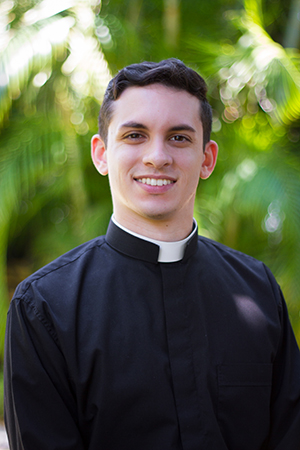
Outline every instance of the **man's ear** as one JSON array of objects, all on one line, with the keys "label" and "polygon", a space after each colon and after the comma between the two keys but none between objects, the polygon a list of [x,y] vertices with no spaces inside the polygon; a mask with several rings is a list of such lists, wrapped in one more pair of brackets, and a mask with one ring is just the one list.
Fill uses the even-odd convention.
[{"label": "man's ear", "polygon": [[101,175],[108,175],[107,154],[104,141],[101,139],[100,135],[97,134],[92,137],[91,144],[91,154],[94,165],[98,171]]},{"label": "man's ear", "polygon": [[218,152],[218,146],[216,142],[211,140],[206,144],[204,154],[204,159],[202,163],[200,174],[200,178],[202,179],[206,179],[210,176],[214,169],[216,164]]}]

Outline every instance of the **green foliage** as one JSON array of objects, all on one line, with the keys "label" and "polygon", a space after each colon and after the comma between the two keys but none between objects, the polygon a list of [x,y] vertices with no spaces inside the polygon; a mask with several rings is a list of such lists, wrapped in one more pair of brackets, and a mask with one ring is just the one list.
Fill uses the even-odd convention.
[{"label": "green foliage", "polygon": [[203,68],[203,72],[210,81],[210,93],[214,110],[214,137],[219,142],[221,150],[216,176],[219,180],[211,183],[210,187],[202,186],[198,199],[196,212],[204,234],[262,260],[272,269],[283,289],[287,300],[295,332],[300,342],[299,308],[300,304],[298,272],[299,268],[300,178],[299,141],[300,89],[299,52],[285,48],[272,40],[263,27],[264,19],[260,1],[246,0],[243,14],[231,13],[231,19],[240,35],[236,42],[228,43],[203,41],[193,38],[189,40],[193,61]]},{"label": "green foliage", "polygon": [[[86,157],[81,146],[84,141],[86,153],[88,148],[87,143],[91,135],[91,130],[96,130],[99,105],[110,74],[95,33],[94,19],[97,6],[92,1],[50,2],[45,0],[40,2],[6,1],[0,5],[2,24],[2,47],[0,74],[0,125],[1,135],[0,168],[0,319],[5,317],[9,302],[6,281],[6,255],[8,250],[8,258],[27,258],[35,260],[31,267],[36,268],[72,247],[93,236],[97,227],[101,230],[101,219],[106,220],[110,207],[107,200],[103,201],[103,210],[98,220],[91,220],[85,227],[85,222],[96,209],[94,195],[88,196],[91,191],[90,180],[95,178],[96,172],[90,175]],[[0,320],[0,361],[3,355],[5,320]],[[43,240],[43,254],[40,249],[34,254],[36,243]],[[51,237],[54,229],[57,233],[57,240]],[[107,199],[108,188],[102,187]],[[49,218],[44,216],[50,206]],[[98,200],[102,199],[100,190]]]}]

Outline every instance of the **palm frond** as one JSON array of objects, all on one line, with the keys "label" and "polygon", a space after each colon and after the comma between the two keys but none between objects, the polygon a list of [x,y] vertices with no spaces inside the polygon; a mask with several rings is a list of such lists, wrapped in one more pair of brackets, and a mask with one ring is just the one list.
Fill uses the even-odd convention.
[{"label": "palm frond", "polygon": [[[78,136],[85,136],[89,130],[90,111],[94,111],[94,102],[101,103],[104,91],[111,75],[96,35],[96,27],[93,9],[95,2],[87,0],[43,0],[24,12],[24,5],[19,11],[17,2],[6,2],[10,7],[2,10],[7,26],[0,31],[0,118],[1,138],[0,161],[0,314],[4,316],[8,305],[8,299],[6,283],[6,252],[9,238],[13,237],[17,227],[13,226],[20,216],[20,207],[24,201],[34,203],[36,207],[31,210],[37,212],[51,196],[42,194],[47,190],[53,194],[61,185],[61,190],[72,192],[72,201],[84,215],[85,193],[78,141]],[[0,362],[2,356],[5,321],[1,321],[0,334]],[[16,20],[11,22],[8,18],[13,9]],[[57,176],[62,173],[64,167],[64,176]],[[83,224],[78,222],[78,228]],[[32,100],[32,106],[28,100]]]},{"label": "palm frond", "polygon": [[[273,41],[263,27],[263,20],[260,0],[245,0],[245,10],[243,15],[232,19],[242,34],[236,43],[219,44],[191,39],[188,44],[192,51],[194,60],[200,68],[205,67],[206,74],[211,78],[211,83],[219,88],[221,101],[228,107],[247,92],[247,98],[255,99],[256,103],[277,123],[283,126],[289,125],[300,118],[300,64],[299,55],[292,49],[285,50],[280,44]],[[226,93],[225,97],[222,92]]]},{"label": "palm frond", "polygon": [[[101,102],[105,88],[111,76],[106,62],[100,47],[99,41],[96,39],[94,19],[88,2],[78,2],[71,0],[50,3],[50,0],[45,0],[25,13],[22,20],[27,27],[11,28],[7,46],[1,54],[0,75],[0,126],[10,109],[14,98],[18,98],[33,76],[41,72],[46,76],[41,85],[37,79],[37,88],[44,84],[51,77],[53,61],[62,60],[69,54],[62,68],[64,75],[70,76],[72,88],[78,96],[91,96]],[[60,16],[59,12],[69,10],[67,16]]]},{"label": "palm frond", "polygon": [[1,69],[0,77],[2,81],[2,87],[0,101],[0,124],[8,113],[14,99],[18,98],[32,76],[38,73],[43,69],[46,69],[49,77],[51,73],[53,59],[64,56],[65,48],[69,31],[74,24],[74,19],[71,17],[57,17],[51,19],[45,20],[42,25],[38,26],[36,24],[22,29],[12,37],[9,43],[1,56]]}]

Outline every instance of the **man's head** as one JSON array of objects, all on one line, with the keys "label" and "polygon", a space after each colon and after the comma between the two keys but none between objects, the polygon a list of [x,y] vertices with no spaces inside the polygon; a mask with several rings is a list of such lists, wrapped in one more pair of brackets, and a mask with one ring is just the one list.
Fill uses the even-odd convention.
[{"label": "man's head", "polygon": [[99,133],[104,142],[107,144],[108,130],[113,114],[114,103],[127,88],[137,86],[148,86],[154,84],[159,84],[176,89],[185,91],[198,98],[200,102],[199,113],[203,128],[203,149],[210,139],[212,116],[211,108],[206,98],[207,87],[205,82],[199,74],[179,60],[175,59],[167,59],[158,63],[152,62],[145,62],[137,64],[133,64],[124,68],[112,79],[108,85],[100,111],[99,118]]},{"label": "man's head", "polygon": [[129,66],[121,71],[109,84],[100,113],[100,134],[94,136],[91,143],[93,163],[100,174],[109,176],[115,219],[122,225],[138,233],[161,240],[180,240],[188,235],[192,228],[195,197],[199,179],[207,179],[214,170],[218,151],[217,143],[209,139],[211,122],[211,110],[205,96],[206,88],[204,80],[195,72],[176,60],[168,60],[160,63],[146,63]]}]

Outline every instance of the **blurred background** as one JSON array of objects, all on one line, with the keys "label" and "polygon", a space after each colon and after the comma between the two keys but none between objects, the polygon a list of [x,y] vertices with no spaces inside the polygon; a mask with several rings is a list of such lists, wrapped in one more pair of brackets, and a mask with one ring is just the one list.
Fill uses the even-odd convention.
[{"label": "blurred background", "polygon": [[283,290],[298,343],[300,339],[300,63],[299,55],[300,21],[300,0],[117,0],[1,0],[0,8],[0,420],[2,413],[3,377],[2,368],[6,314],[13,291],[19,282],[38,268],[70,249],[105,232],[112,210],[107,178],[100,177],[92,165],[90,154],[90,139],[97,131],[97,118],[104,91],[109,80],[123,66],[144,60],[158,61],[170,57],[180,58],[206,78],[209,88],[208,96],[213,109],[213,139],[218,142],[220,149],[217,167],[212,177],[199,185],[195,210],[200,233],[264,261],[271,268]]}]

